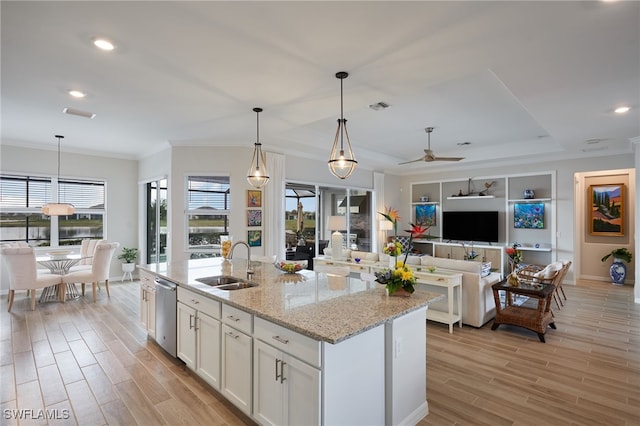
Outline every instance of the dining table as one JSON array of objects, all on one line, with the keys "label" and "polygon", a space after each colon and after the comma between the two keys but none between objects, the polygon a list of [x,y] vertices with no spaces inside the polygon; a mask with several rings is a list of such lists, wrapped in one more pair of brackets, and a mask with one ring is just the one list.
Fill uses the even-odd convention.
[{"label": "dining table", "polygon": [[[51,274],[62,275],[68,274],[72,266],[76,265],[82,261],[92,256],[84,256],[80,254],[68,253],[59,253],[51,252],[46,255],[38,256],[36,258],[37,263],[47,268]],[[63,301],[67,299],[78,299],[80,296],[75,283],[63,283],[56,285],[50,286],[43,289],[39,302],[42,303],[56,301]]]}]

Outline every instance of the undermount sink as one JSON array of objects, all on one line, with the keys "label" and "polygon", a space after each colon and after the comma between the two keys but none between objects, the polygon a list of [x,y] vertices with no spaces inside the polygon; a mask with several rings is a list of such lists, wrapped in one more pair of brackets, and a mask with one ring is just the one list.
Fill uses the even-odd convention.
[{"label": "undermount sink", "polygon": [[223,290],[236,290],[259,286],[258,285],[258,284],[253,282],[243,281],[242,282],[238,282],[230,284],[226,284],[217,286],[216,288]]},{"label": "undermount sink", "polygon": [[214,276],[199,278],[195,280],[208,285],[213,286],[217,286],[237,283],[241,281],[241,280],[235,277],[231,276],[220,275],[218,276]]},{"label": "undermount sink", "polygon": [[196,281],[203,283],[207,285],[215,287],[222,290],[235,290],[253,287],[258,286],[258,284],[253,282],[247,281],[236,277],[224,275],[205,277],[196,279]]}]

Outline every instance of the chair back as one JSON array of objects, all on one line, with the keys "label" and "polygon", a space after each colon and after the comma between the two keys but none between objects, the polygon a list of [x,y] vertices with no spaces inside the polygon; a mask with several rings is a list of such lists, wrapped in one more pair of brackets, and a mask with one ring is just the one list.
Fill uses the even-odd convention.
[{"label": "chair back", "polygon": [[96,245],[93,257],[92,270],[93,279],[97,281],[103,281],[109,279],[109,271],[112,258],[116,250],[120,245],[118,242],[110,243],[103,242]]},{"label": "chair back", "polygon": [[90,256],[81,260],[79,264],[82,265],[91,265],[93,262],[93,257],[95,253],[95,249],[98,244],[106,242],[106,240],[100,239],[83,239],[81,243],[81,256],[85,257],[86,256]]},{"label": "chair back", "polygon": [[7,270],[10,281],[10,288],[16,290],[32,289],[37,288],[37,269],[35,253],[33,247],[3,247],[0,252],[2,255],[2,260]]}]

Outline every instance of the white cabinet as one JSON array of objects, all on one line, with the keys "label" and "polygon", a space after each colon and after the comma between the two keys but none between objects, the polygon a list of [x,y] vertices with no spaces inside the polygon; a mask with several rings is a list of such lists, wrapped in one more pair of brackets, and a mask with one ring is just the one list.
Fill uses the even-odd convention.
[{"label": "white cabinet", "polygon": [[254,351],[254,416],[260,424],[281,425],[320,425],[320,392],[321,374],[319,370],[304,363],[295,358],[260,341],[256,341]]},{"label": "white cabinet", "polygon": [[254,417],[260,424],[281,425],[320,425],[321,393],[320,342],[259,318],[255,319],[254,365],[254,378],[253,382],[254,402]]},{"label": "white cabinet", "polygon": [[177,321],[177,335],[178,357],[184,361],[188,367],[194,371],[204,380],[216,389],[220,389],[220,335],[221,331],[220,316],[220,303],[182,288],[178,288]]},{"label": "white cabinet", "polygon": [[227,305],[222,304],[222,313],[221,374],[220,392],[231,402],[248,415],[251,415],[252,405],[252,347],[253,339],[250,334],[252,330],[252,315]]},{"label": "white cabinet", "polygon": [[155,287],[154,276],[140,269],[140,321],[150,337],[155,338],[155,325],[156,321],[155,298]]}]

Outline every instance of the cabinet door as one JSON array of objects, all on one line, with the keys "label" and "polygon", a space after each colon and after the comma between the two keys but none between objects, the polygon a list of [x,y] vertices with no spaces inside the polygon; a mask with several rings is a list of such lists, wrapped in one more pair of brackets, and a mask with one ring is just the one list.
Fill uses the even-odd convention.
[{"label": "cabinet door", "polygon": [[197,350],[196,361],[196,373],[214,388],[219,390],[220,384],[220,332],[221,328],[220,321],[198,311],[197,313],[196,346]]},{"label": "cabinet door", "polygon": [[492,262],[492,269],[497,269],[502,273],[501,267],[502,263],[502,250],[498,248],[494,249],[484,249],[484,256],[487,262]]},{"label": "cabinet door", "polygon": [[283,359],[284,364],[282,368],[284,391],[284,406],[285,424],[290,425],[320,425],[320,412],[321,402],[320,398],[321,374],[319,370],[292,357],[284,354]]},{"label": "cabinet door", "polygon": [[451,256],[451,250],[450,246],[442,245],[434,245],[434,255],[435,257],[446,258],[450,258]]},{"label": "cabinet door", "polygon": [[147,329],[148,335],[155,339],[156,333],[156,297],[155,284],[152,288],[147,288]]},{"label": "cabinet door", "polygon": [[254,353],[254,381],[253,385],[254,399],[254,406],[253,415],[260,424],[269,425],[283,425],[283,387],[278,376],[282,373],[282,368],[280,364],[282,357],[280,351],[256,339]]},{"label": "cabinet door", "polygon": [[178,301],[177,306],[177,354],[179,358],[183,360],[190,369],[195,370],[196,366],[196,335],[195,331],[196,311],[192,308]]},{"label": "cabinet door", "polygon": [[[466,254],[464,248],[460,246],[461,247],[452,246],[454,247],[450,247],[450,253],[451,253],[450,257],[451,259],[464,260]],[[466,249],[470,251],[470,246]]]},{"label": "cabinet door", "polygon": [[144,283],[140,283],[140,320],[143,327],[148,331],[149,326],[148,321],[148,306],[149,306],[147,298],[148,298],[148,292]]},{"label": "cabinet door", "polygon": [[252,338],[241,332],[223,323],[222,328],[221,391],[221,393],[231,402],[247,414],[251,416],[251,389],[252,355]]}]

